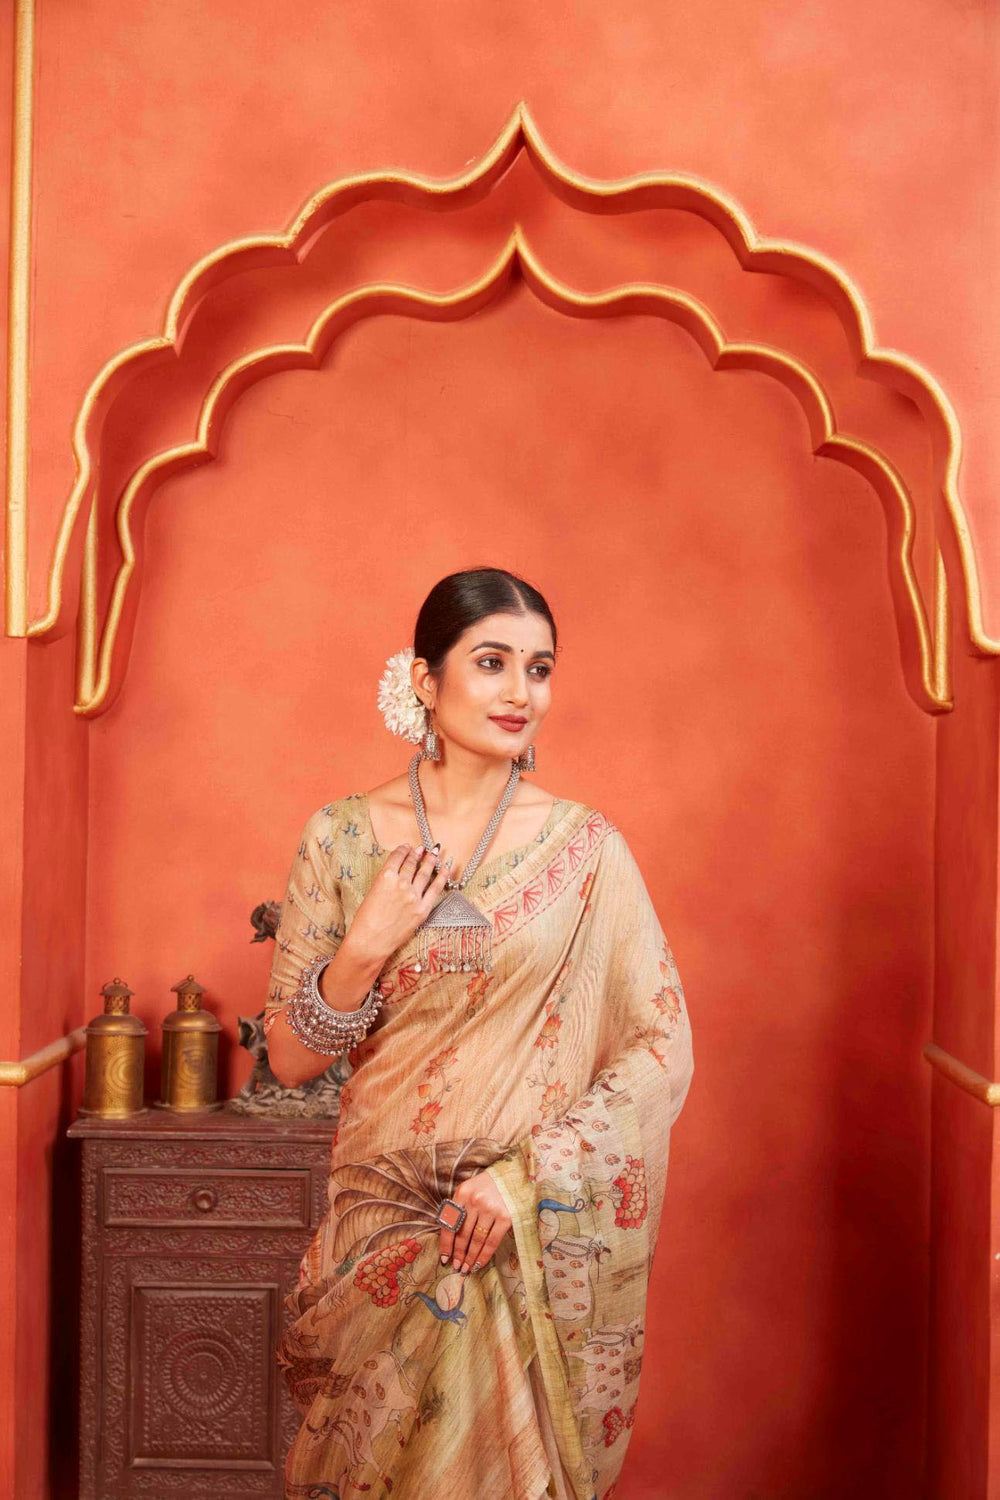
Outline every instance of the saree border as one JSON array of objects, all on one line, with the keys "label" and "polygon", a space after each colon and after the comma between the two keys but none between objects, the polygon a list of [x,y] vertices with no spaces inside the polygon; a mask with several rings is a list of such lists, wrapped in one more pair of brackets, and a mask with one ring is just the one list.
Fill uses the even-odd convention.
[{"label": "saree border", "polygon": [[[544,1312],[549,1302],[533,1194],[523,1202],[517,1191],[527,1180],[527,1166],[519,1146],[499,1158],[486,1169],[495,1182],[508,1210],[531,1315],[539,1366],[549,1408],[549,1415],[563,1467],[573,1482],[576,1500],[592,1500],[594,1491],[573,1405],[564,1353],[551,1315]],[[542,1310],[542,1316],[536,1318],[535,1309]]]},{"label": "saree border", "polygon": [[[617,828],[601,811],[575,801],[554,826],[547,839],[489,886],[477,890],[474,879],[466,889],[468,895],[492,922],[492,945],[494,953],[528,922],[546,910],[569,889],[570,879]],[[419,993],[448,971],[431,965],[416,968],[416,933],[391,956],[380,977],[387,1009]],[[472,970],[468,976],[470,986],[485,990],[491,976]]]}]

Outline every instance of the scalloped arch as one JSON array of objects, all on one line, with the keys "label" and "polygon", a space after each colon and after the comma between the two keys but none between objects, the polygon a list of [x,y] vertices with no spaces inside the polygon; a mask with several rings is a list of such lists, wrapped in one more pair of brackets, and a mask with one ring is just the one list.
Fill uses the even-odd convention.
[{"label": "scalloped arch", "polygon": [[89,387],[73,428],[77,476],[65,506],[49,570],[47,611],[29,625],[29,635],[44,636],[60,623],[66,560],[89,494],[91,501],[81,569],[80,665],[76,711],[92,715],[106,705],[116,675],[113,668],[129,582],[137,561],[129,521],[137,498],[167,474],[212,457],[212,434],[240,389],[275,369],[316,363],[343,321],[391,306],[412,316],[462,317],[497,294],[505,278],[518,267],[538,295],[560,310],[582,317],[641,311],[670,317],[689,329],[716,368],[756,368],[779,378],[796,394],[808,419],[815,451],[847,463],[869,478],[886,507],[894,562],[889,574],[908,688],[920,706],[933,713],[951,709],[946,650],[947,588],[943,559],[937,551],[933,631],[911,566],[915,511],[904,481],[886,457],[865,441],[838,433],[831,403],[817,378],[799,359],[760,343],[728,344],[710,313],[692,297],[659,285],[630,285],[595,294],[576,293],[542,270],[516,228],[500,258],[481,279],[456,293],[436,294],[386,284],[363,287],[341,297],[320,315],[303,344],[271,346],[236,360],[217,376],[202,406],[197,440],[150,457],[133,475],[117,507],[116,529],[122,557],[102,631],[96,617],[96,535],[90,429],[99,402],[153,362],[178,357],[186,316],[212,287],[244,270],[296,261],[320,228],[358,203],[378,199],[458,209],[487,195],[521,151],[527,151],[555,195],[585,212],[611,214],[651,207],[683,207],[709,221],[730,244],[741,267],[785,274],[818,289],[837,313],[863,376],[888,385],[914,400],[928,425],[941,471],[941,500],[965,589],[969,635],[977,651],[1000,654],[1000,643],[984,631],[976,559],[957,485],[961,453],[961,431],[951,403],[933,376],[905,354],[876,347],[867,306],[848,275],[825,256],[791,242],[762,239],[735,200],[705,181],[683,174],[645,174],[613,181],[587,179],[565,167],[547,148],[522,101],[485,157],[459,177],[437,180],[403,172],[369,173],[338,180],[311,197],[284,234],[243,238],[221,246],[191,268],[170,298],[162,335],[131,346],[109,360]]},{"label": "scalloped arch", "polygon": [[715,369],[754,369],[780,380],[797,398],[807,418],[814,453],[836,458],[865,474],[885,506],[898,586],[893,592],[904,667],[910,691],[920,705],[931,712],[949,709],[945,665],[938,657],[912,565],[913,509],[908,490],[893,465],[873,446],[838,432],[831,402],[814,374],[796,357],[760,344],[728,343],[714,316],[695,297],[657,285],[635,284],[597,293],[578,292],[559,282],[543,268],[516,227],[498,259],[478,280],[452,293],[434,293],[391,284],[377,284],[350,291],[332,302],[315,320],[304,343],[267,346],[231,362],[214,380],[200,410],[196,440],[153,455],[136,470],[122,495],[117,514],[117,533],[122,559],[116,573],[107,619],[87,677],[81,679],[78,711],[92,715],[106,705],[123,673],[127,642],[116,661],[129,587],[137,561],[132,519],[138,503],[168,476],[213,460],[225,418],[245,389],[272,373],[293,368],[319,368],[337,335],[360,318],[388,312],[441,320],[465,319],[498,298],[517,270],[539,298],[560,312],[586,317],[642,313],[669,319],[688,330]]}]

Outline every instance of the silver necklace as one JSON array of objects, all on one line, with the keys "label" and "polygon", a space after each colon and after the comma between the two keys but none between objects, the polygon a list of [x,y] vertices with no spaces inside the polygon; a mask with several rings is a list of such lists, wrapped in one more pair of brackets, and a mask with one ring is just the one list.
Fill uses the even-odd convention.
[{"label": "silver necklace", "polygon": [[[475,872],[497,828],[518,784],[520,773],[516,760],[512,760],[512,769],[505,789],[459,881],[447,880],[445,893],[417,930],[418,960],[429,970],[481,970],[492,973],[491,947],[492,922],[461,893]],[[431,849],[434,839],[428,823],[417,771],[421,757],[418,753],[410,761],[408,776],[418,827],[425,847]]]}]

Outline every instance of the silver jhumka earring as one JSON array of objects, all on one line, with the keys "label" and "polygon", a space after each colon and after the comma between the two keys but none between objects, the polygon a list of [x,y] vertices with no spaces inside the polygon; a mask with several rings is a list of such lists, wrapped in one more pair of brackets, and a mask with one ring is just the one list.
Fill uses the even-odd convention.
[{"label": "silver jhumka earring", "polygon": [[421,759],[433,761],[440,761],[442,757],[438,737],[433,727],[431,710],[425,706],[425,720],[426,726],[422,742],[422,747],[419,754]]},{"label": "silver jhumka earring", "polygon": [[516,763],[520,771],[534,771],[536,767],[535,756],[535,748],[533,742],[516,758]]}]

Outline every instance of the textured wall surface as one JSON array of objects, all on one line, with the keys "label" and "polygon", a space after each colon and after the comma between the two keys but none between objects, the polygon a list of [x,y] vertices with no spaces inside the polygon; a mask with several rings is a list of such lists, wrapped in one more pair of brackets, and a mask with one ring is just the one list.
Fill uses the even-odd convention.
[{"label": "textured wall surface", "polygon": [[[384,310],[346,326],[314,368],[255,369],[211,433],[213,457],[139,485],[143,463],[193,440],[213,382],[229,363],[270,345],[299,343],[336,297],[378,280],[454,294],[494,265],[516,223],[547,274],[586,294],[641,281],[697,297],[730,342],[785,350],[816,374],[841,425],[891,458],[912,505],[914,585],[930,618],[943,516],[932,422],[896,386],[861,376],[843,306],[777,267],[747,271],[706,214],[648,205],[628,213],[581,210],[522,153],[490,193],[458,205],[360,201],[283,259],[206,279],[170,354],[113,382],[94,409],[93,617],[106,622],[120,571],[122,498],[130,493],[138,566],[129,584],[107,702],[89,719],[72,712],[83,526],[75,530],[59,631],[2,645],[0,713],[13,773],[0,788],[0,880],[16,938],[2,960],[1,1055],[22,1057],[95,1013],[101,984],[123,975],[150,1030],[148,1093],[158,1086],[158,1021],[173,1005],[170,986],[193,970],[225,1027],[222,1086],[232,1092],[250,1069],[234,1042],[236,1017],[263,1007],[268,950],[249,943],[251,907],[281,892],[302,822],[316,806],[404,770],[410,747],[386,734],[374,698],[385,657],[408,643],[423,594],[444,573],[485,562],[521,571],[550,598],[563,647],[534,780],[613,817],[634,849],[680,965],[694,1029],[698,1072],[674,1147],[640,1402],[621,1494],[701,1499],[917,1494],[929,1449],[936,1494],[988,1494],[991,1111],[947,1080],[933,1077],[920,1051],[931,1037],[985,1077],[995,1077],[996,662],[970,651],[963,579],[949,559],[953,711],[934,716],[912,690],[919,632],[900,580],[899,508],[819,447],[793,383],[771,378],[760,355],[716,369],[690,326],[648,315],[574,317],[520,275],[472,316],[412,317]],[[171,295],[194,265],[233,239],[284,230],[313,194],[339,177],[395,168],[442,179],[469,171],[523,100],[554,157],[594,180],[652,171],[693,174],[733,197],[762,235],[803,246],[843,267],[868,305],[876,344],[918,360],[943,386],[965,435],[961,487],[988,627],[1000,635],[996,306],[996,14],[985,3],[717,5],[475,8],[303,3],[288,11],[229,0],[210,6],[105,2],[38,8],[35,26],[28,613],[44,614],[51,556],[76,475],[72,427],[106,360],[162,330]],[[0,1101],[7,1114],[0,1340],[0,1482],[18,1496],[73,1494],[74,1159],[61,1136],[79,1091],[80,1061]]]}]

